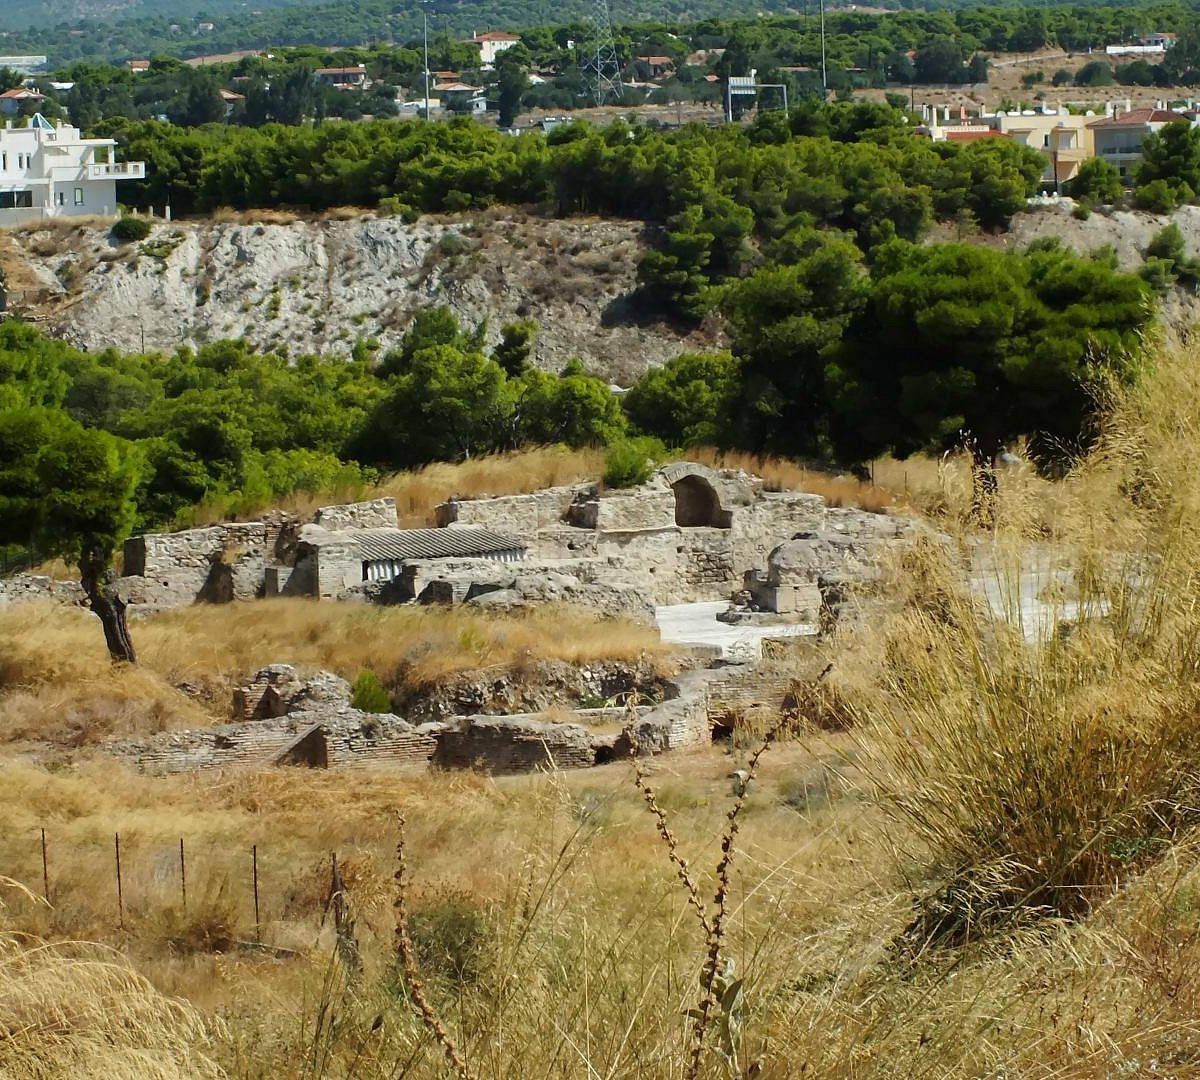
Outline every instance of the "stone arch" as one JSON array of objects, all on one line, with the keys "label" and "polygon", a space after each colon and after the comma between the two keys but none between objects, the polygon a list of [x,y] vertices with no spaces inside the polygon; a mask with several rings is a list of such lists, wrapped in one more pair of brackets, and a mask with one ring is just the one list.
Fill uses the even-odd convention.
[{"label": "stone arch", "polygon": [[682,527],[728,528],[730,515],[721,509],[718,493],[705,479],[694,475],[684,477],[672,484],[672,489],[675,495],[675,525]]},{"label": "stone arch", "polygon": [[732,511],[724,506],[723,490],[720,478],[711,470],[698,464],[685,462],[668,466],[661,471],[662,478],[670,485],[675,497],[675,525],[686,528],[730,528],[732,523]]}]

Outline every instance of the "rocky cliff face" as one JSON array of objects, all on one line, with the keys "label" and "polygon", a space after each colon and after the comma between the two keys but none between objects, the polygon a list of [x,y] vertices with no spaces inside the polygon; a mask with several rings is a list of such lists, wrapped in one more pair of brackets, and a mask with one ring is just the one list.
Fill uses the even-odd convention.
[{"label": "rocky cliff face", "polygon": [[640,223],[586,220],[553,221],[517,214],[501,219],[433,220],[407,224],[396,218],[245,223],[241,222],[158,223],[147,241],[120,246],[101,228],[57,223],[0,237],[0,258],[8,269],[16,305],[43,319],[51,331],[88,350],[159,351],[221,339],[245,337],[263,349],[349,354],[357,341],[377,342],[383,351],[396,344],[418,309],[447,303],[468,327],[487,320],[489,340],[495,342],[504,322],[532,318],[540,324],[536,363],[555,371],[576,355],[594,372],[623,385],[682,350],[722,345],[714,333],[685,334],[661,322],[640,320],[631,296],[636,284],[636,264],[643,247]]}]

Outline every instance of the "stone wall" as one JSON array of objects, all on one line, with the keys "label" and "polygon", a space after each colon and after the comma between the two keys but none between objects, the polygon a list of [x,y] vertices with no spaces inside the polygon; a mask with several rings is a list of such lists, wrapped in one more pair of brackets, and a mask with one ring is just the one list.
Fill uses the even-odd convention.
[{"label": "stone wall", "polygon": [[320,525],[305,525],[301,531],[296,554],[296,567],[285,589],[285,595],[307,595],[325,599],[336,599],[363,584],[363,561],[360,549],[352,534],[337,535],[329,532]]},{"label": "stone wall", "polygon": [[[738,590],[746,572],[765,567],[770,551],[795,537],[823,531],[870,543],[888,542],[912,527],[902,519],[828,507],[819,495],[763,492],[761,480],[682,461],[660,469],[648,483],[634,490],[600,491],[593,485],[562,486],[531,494],[449,501],[437,508],[439,525],[471,525],[510,535],[529,547],[525,573],[566,573],[584,583],[614,589],[637,589],[654,605],[725,599]],[[258,523],[222,525],[175,534],[138,536],[126,544],[127,574],[121,590],[133,603],[169,608],[201,600],[224,601],[263,595],[315,596],[326,599],[425,600],[460,602],[487,589],[510,590],[513,575],[486,560],[438,560],[412,564],[394,588],[364,587],[356,529],[396,527],[395,501],[386,498],[319,509],[314,523],[300,527],[294,517],[277,513]],[[578,598],[612,608],[611,599],[590,594]],[[518,602],[539,602],[529,590],[523,590]],[[786,596],[771,606],[795,607]]]},{"label": "stone wall", "polygon": [[764,493],[751,505],[741,508],[734,514],[730,534],[734,563],[739,575],[747,569],[765,567],[767,556],[776,546],[800,533],[823,528],[830,510],[821,496],[801,493],[773,493]]},{"label": "stone wall", "polygon": [[537,493],[466,500],[452,499],[438,506],[436,512],[437,526],[443,527],[455,524],[481,527],[530,543],[536,539],[539,531],[559,524],[581,488],[572,486],[547,488]]},{"label": "stone wall", "polygon": [[394,716],[362,713],[347,707],[333,715],[302,711],[282,717],[161,734],[144,740],[112,742],[106,749],[153,775],[223,768],[254,767],[264,768],[279,764],[279,758],[308,733],[324,740],[327,768],[381,767],[427,769],[437,744],[432,734],[426,729],[418,729]]},{"label": "stone wall", "polygon": [[263,522],[227,524],[169,534],[146,534],[128,539],[124,546],[125,573],[130,578],[142,578],[135,602],[158,606],[182,606],[200,600],[223,602],[252,599],[262,594],[268,554],[268,528]]},{"label": "stone wall", "polygon": [[[112,741],[105,750],[128,761],[144,772],[156,775],[227,768],[266,768],[319,761],[318,767],[333,769],[389,768],[424,771],[430,768],[469,769],[498,775],[531,772],[547,768],[567,769],[593,767],[600,760],[611,760],[617,735],[591,731],[581,724],[551,722],[534,715],[464,717],[454,723],[414,726],[390,714],[366,714],[345,706],[336,712],[303,711],[280,717],[162,734],[139,740]],[[317,756],[303,751],[314,739],[322,742]]]},{"label": "stone wall", "polygon": [[728,531],[720,529],[697,529],[680,529],[680,543],[676,546],[680,556],[678,574],[682,591],[698,599],[721,598],[729,596],[737,580],[734,551]]},{"label": "stone wall", "polygon": [[597,567],[594,560],[581,558],[569,559],[525,559],[516,564],[476,558],[467,559],[412,560],[406,563],[400,594],[424,602],[440,602],[459,603],[490,588],[495,590],[510,589],[518,578],[539,575],[569,575],[583,581],[593,581]]},{"label": "stone wall", "polygon": [[[723,599],[738,589],[746,571],[765,567],[770,551],[796,535],[827,529],[876,537],[901,535],[906,527],[902,519],[828,507],[819,495],[789,492],[767,492],[751,477],[682,462],[662,468],[649,483],[635,490],[605,492],[586,486],[553,489],[534,495],[454,501],[439,507],[439,523],[470,523],[518,535],[529,545],[529,560],[591,560],[587,569],[569,570],[583,581],[634,586],[657,605]],[[436,585],[439,598],[459,599],[471,590],[465,580],[481,581],[468,569],[459,583],[453,580],[459,569],[448,565],[443,573],[431,565],[418,574],[452,581],[451,586]],[[562,508],[573,495],[563,521]]]},{"label": "stone wall", "polygon": [[333,532],[354,528],[361,529],[396,528],[398,523],[395,498],[385,497],[368,501],[322,507],[318,509],[313,519],[313,524]]},{"label": "stone wall", "polygon": [[438,734],[438,746],[432,760],[435,766],[453,769],[471,769],[496,774],[533,772],[544,768],[559,769],[591,767],[596,764],[597,748],[589,731],[580,725],[551,723],[530,716],[508,717],[475,716],[464,719],[455,726],[445,728]]},{"label": "stone wall", "polygon": [[602,532],[671,528],[675,525],[675,497],[671,489],[607,493],[587,499],[572,507],[570,521],[578,527],[596,529]]},{"label": "stone wall", "polygon": [[79,582],[59,581],[46,576],[26,574],[18,574],[8,578],[0,578],[0,607],[11,604],[34,602],[49,602],[80,606],[87,605],[86,597]]},{"label": "stone wall", "polygon": [[594,531],[563,524],[557,524],[542,528],[530,543],[526,559],[573,559],[597,557],[600,538]]}]

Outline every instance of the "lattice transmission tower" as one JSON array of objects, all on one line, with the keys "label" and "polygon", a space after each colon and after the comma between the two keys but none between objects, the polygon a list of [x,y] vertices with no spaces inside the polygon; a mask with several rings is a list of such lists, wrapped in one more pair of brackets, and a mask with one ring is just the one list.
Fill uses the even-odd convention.
[{"label": "lattice transmission tower", "polygon": [[608,0],[595,0],[593,10],[593,21],[595,25],[595,39],[594,52],[587,65],[593,77],[593,94],[597,105],[601,106],[610,101],[619,101],[623,92],[619,62],[613,34]]}]

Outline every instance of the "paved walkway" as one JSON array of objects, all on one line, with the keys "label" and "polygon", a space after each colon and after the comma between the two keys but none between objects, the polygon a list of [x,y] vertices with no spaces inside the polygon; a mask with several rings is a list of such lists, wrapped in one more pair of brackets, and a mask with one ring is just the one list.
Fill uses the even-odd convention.
[{"label": "paved walkway", "polygon": [[717,621],[716,615],[729,607],[728,601],[659,606],[654,610],[663,642],[713,650],[714,657],[729,661],[752,663],[760,659],[764,640],[797,637],[814,637],[818,632],[817,626],[809,624],[766,626],[730,625]]}]

